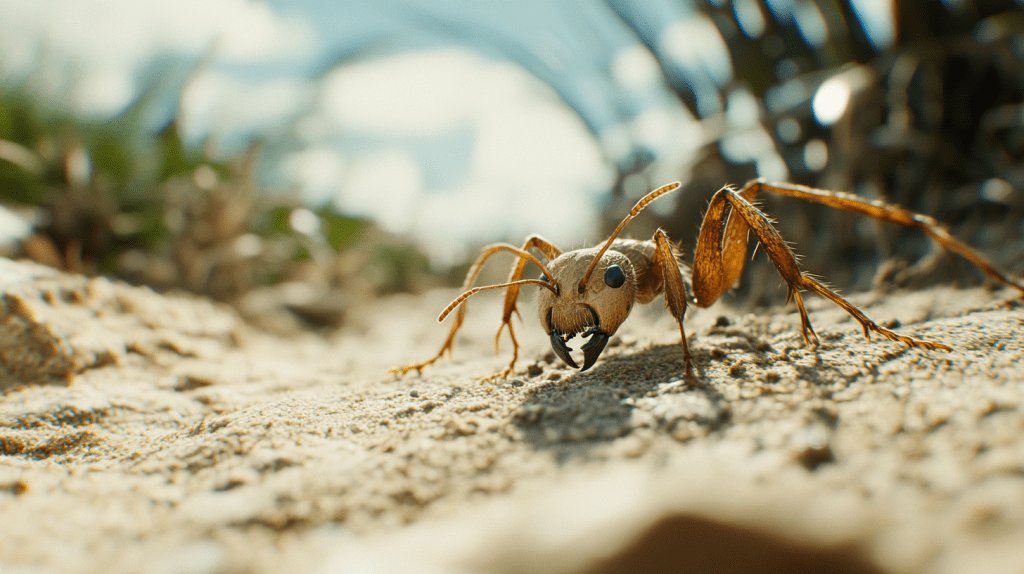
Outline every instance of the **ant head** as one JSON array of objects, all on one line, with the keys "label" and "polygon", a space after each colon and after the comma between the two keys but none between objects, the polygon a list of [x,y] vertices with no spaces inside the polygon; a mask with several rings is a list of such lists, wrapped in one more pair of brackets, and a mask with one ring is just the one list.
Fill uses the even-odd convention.
[{"label": "ant head", "polygon": [[[628,258],[617,250],[596,248],[567,252],[549,263],[548,268],[552,275],[540,278],[552,285],[555,289],[539,291],[538,306],[540,322],[550,336],[553,349],[558,356],[571,367],[578,368],[565,342],[579,334],[589,337],[589,341],[583,345],[584,359],[583,371],[594,364],[611,336],[628,316],[635,301],[637,290],[634,268]],[[582,282],[589,271],[593,278],[587,283]],[[596,264],[594,258],[600,256]]]},{"label": "ant head", "polygon": [[548,271],[552,274],[545,278],[554,288],[540,293],[538,304],[541,323],[549,334],[554,352],[571,367],[577,367],[565,342],[581,333],[591,338],[582,347],[584,358],[583,371],[594,364],[610,338],[628,315],[635,301],[637,290],[635,272],[626,255],[610,249],[625,225],[655,199],[680,187],[680,183],[674,182],[656,189],[640,199],[600,248],[585,249],[566,253],[549,263]]}]

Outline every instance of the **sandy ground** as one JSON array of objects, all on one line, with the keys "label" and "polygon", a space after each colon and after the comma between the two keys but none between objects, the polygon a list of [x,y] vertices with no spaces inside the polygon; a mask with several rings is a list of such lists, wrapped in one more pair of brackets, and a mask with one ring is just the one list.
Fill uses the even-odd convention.
[{"label": "sandy ground", "polygon": [[852,299],[880,323],[955,346],[953,353],[908,350],[883,340],[865,341],[856,324],[830,303],[812,297],[811,316],[823,343],[816,351],[804,348],[794,308],[752,314],[720,306],[692,312],[686,324],[699,366],[700,384],[683,385],[677,327],[659,302],[636,310],[591,372],[575,373],[551,359],[529,303],[519,332],[524,354],[515,377],[488,385],[478,382],[508,361],[508,341],[495,357],[492,339],[500,316],[497,296],[474,299],[453,360],[400,379],[386,368],[432,356],[448,330],[433,320],[454,292],[386,298],[360,308],[336,336],[277,338],[248,329],[229,308],[0,259],[0,363],[0,571],[22,573],[391,572],[778,572],[1007,573],[1024,571],[1024,309],[1009,290],[937,288],[918,292],[856,295]]}]

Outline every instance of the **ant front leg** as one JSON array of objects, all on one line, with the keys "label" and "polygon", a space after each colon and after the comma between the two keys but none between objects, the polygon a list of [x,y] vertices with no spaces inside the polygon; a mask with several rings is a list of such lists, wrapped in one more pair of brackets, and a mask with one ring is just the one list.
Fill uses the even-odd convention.
[{"label": "ant front leg", "polygon": [[[471,289],[481,271],[484,264],[491,256],[500,251],[509,251],[518,255],[517,265],[524,266],[526,260],[531,260],[540,265],[542,264],[528,253],[511,245],[498,243],[487,247],[470,268],[462,286],[463,296],[458,299],[458,305],[449,306],[442,314],[439,321],[449,314],[453,307],[457,306],[458,310],[447,338],[439,352],[432,358],[421,363],[397,367],[388,371],[394,374],[403,375],[414,370],[420,375],[423,368],[436,362],[447,352],[451,355],[454,341],[456,334],[463,323],[466,311],[465,296],[485,288]],[[512,302],[512,310],[508,311],[508,301],[506,301],[506,315],[510,316],[515,310],[515,301],[513,297]],[[519,284],[507,286],[510,293],[514,288],[518,294]],[[518,347],[513,334],[513,341],[517,353]],[[511,333],[511,323],[509,327]]]},{"label": "ant front leg", "polygon": [[[502,322],[495,337],[495,352],[498,352],[500,337],[506,325],[513,345],[513,357],[507,368],[487,379],[494,380],[506,377],[511,373],[518,358],[519,345],[515,335],[512,320],[513,313],[518,316],[517,301],[520,285],[512,285],[507,289],[504,304]],[[550,242],[539,235],[529,235],[521,250],[527,252],[532,248],[539,250],[549,263],[561,255],[561,251]],[[520,257],[513,265],[507,283],[514,283],[522,279],[526,264],[530,260]]]}]

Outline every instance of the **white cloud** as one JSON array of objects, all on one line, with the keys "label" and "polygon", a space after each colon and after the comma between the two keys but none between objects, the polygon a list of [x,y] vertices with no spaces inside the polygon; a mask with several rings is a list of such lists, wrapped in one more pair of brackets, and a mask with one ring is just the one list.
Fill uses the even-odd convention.
[{"label": "white cloud", "polygon": [[396,232],[408,232],[418,215],[418,204],[424,192],[423,172],[420,165],[408,152],[399,148],[386,149],[357,158],[353,163],[342,188],[335,198],[335,204],[344,212],[371,217],[386,230]]},{"label": "white cloud", "polygon": [[[518,242],[530,233],[539,233],[560,244],[578,246],[581,239],[594,234],[598,216],[595,198],[611,184],[611,173],[597,144],[580,119],[544,84],[514,64],[492,61],[462,50],[443,49],[399,55],[381,60],[364,62],[332,72],[325,81],[321,111],[314,113],[334,123],[336,133],[391,138],[384,159],[359,160],[363,176],[348,175],[340,185],[338,205],[379,219],[394,231],[410,233],[442,264],[455,262],[464,257],[467,244],[502,239]],[[446,146],[444,136],[459,129],[471,132],[468,169],[460,182],[438,189],[427,189],[421,175],[423,158],[415,156],[416,142],[435,141]],[[396,155],[394,141],[409,141],[408,154]]]},{"label": "white cloud", "polygon": [[276,15],[265,4],[243,0],[186,0],[141,2],[129,0],[53,0],[49,2],[6,0],[15,4],[28,5],[34,22],[46,31],[48,43],[57,48],[65,48],[89,60],[137,62],[160,52],[176,54],[198,55],[215,46],[219,57],[234,63],[282,61],[300,58],[314,46],[315,37],[311,24],[295,17]]},{"label": "white cloud", "polygon": [[348,129],[397,136],[435,135],[441,131],[455,129],[477,114],[482,92],[492,92],[498,87],[486,85],[485,76],[488,63],[480,58],[462,50],[449,50],[405,53],[383,60],[374,60],[341,67],[331,72],[324,81],[322,108],[336,123]]},{"label": "white cloud", "polygon": [[182,99],[182,131],[187,139],[199,139],[211,132],[219,134],[259,133],[281,127],[282,123],[296,114],[313,91],[308,82],[299,78],[284,77],[264,81],[246,80],[233,75],[208,69],[195,77],[185,89]]},{"label": "white cloud", "polygon": [[[209,55],[211,68],[223,64],[260,64],[301,61],[314,52],[316,37],[312,26],[302,19],[275,14],[264,4],[242,0],[178,0],[172,1],[98,0],[4,0],[0,29],[0,72],[16,78],[48,71],[40,67],[57,68],[61,74],[73,73],[82,87],[72,92],[78,101],[70,102],[82,113],[104,115],[114,113],[131,99],[138,87],[126,91],[124,87],[144,65],[163,55],[192,58]],[[58,98],[61,94],[42,94]]]},{"label": "white cloud", "polygon": [[345,172],[345,162],[337,148],[324,146],[306,148],[292,154],[282,161],[281,170],[285,177],[295,184],[299,185],[302,190],[304,200],[311,205],[319,205],[331,202],[340,187],[341,179]]},{"label": "white cloud", "polygon": [[95,69],[90,73],[83,75],[73,88],[73,97],[79,109],[91,110],[103,115],[114,114],[123,108],[125,103],[129,101],[134,97],[137,88],[134,84],[129,70],[122,67],[110,66],[102,66]]}]

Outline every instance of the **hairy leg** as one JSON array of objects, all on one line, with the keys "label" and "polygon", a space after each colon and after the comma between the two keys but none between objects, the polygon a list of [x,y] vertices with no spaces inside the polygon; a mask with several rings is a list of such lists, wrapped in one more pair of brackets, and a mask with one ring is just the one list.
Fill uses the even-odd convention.
[{"label": "hairy leg", "polygon": [[661,275],[667,305],[671,313],[678,323],[681,337],[681,344],[683,349],[685,374],[687,380],[695,380],[693,368],[693,358],[690,352],[683,324],[684,317],[687,305],[687,292],[674,251],[668,238],[663,230],[657,229],[653,239],[656,245],[655,258],[655,272]]},{"label": "hairy leg", "polygon": [[759,179],[747,183],[739,194],[750,202],[762,191],[788,196],[823,204],[831,207],[869,216],[878,220],[918,229],[937,243],[948,254],[955,253],[968,260],[997,282],[1017,290],[1024,296],[1024,286],[1012,280],[971,247],[951,235],[947,228],[930,216],[914,213],[899,206],[879,201],[868,201],[851,194],[819,189],[788,183],[771,183]]},{"label": "hairy leg", "polygon": [[[801,327],[804,340],[810,347],[819,343],[805,310],[800,292],[801,289],[817,293],[835,302],[860,323],[866,336],[873,331],[891,340],[922,348],[952,350],[946,345],[902,335],[877,325],[858,309],[819,281],[801,271],[794,255],[766,215],[747,201],[762,190],[773,191],[781,188],[756,181],[749,184],[739,193],[726,186],[713,196],[703,221],[694,258],[693,277],[692,281],[696,304],[706,308],[733,284],[729,277],[738,277],[744,261],[743,253],[737,254],[741,247],[746,250],[746,242],[728,242],[730,229],[750,228],[789,287],[787,299],[796,299],[801,319]],[[874,212],[859,207],[875,205],[845,197],[839,206],[825,201],[821,202],[848,210],[875,216]],[[910,213],[894,206],[885,206],[887,217],[882,220],[902,223],[901,214]],[[731,212],[723,250],[722,229],[726,207],[731,207]],[[788,194],[803,198],[802,191],[787,187]],[[970,249],[953,239],[958,248]],[[733,223],[733,219],[742,219],[742,225]],[[1020,287],[1007,281],[1011,286]]]}]

